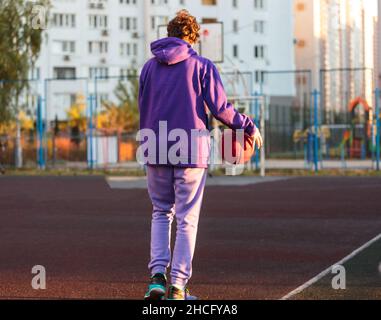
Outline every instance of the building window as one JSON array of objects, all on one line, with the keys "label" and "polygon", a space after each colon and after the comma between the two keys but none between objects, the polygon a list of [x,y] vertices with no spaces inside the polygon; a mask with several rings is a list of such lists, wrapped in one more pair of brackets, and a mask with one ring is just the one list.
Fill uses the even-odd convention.
[{"label": "building window", "polygon": [[255,83],[258,84],[264,84],[265,82],[265,75],[264,71],[255,71]]},{"label": "building window", "polygon": [[76,26],[76,18],[75,14],[66,14],[54,13],[52,16],[51,23],[53,27],[62,27],[75,28]]},{"label": "building window", "polygon": [[119,0],[120,4],[132,5],[136,5],[137,4],[137,0]]},{"label": "building window", "polygon": [[152,30],[154,30],[159,26],[163,25],[167,25],[169,21],[169,17],[167,16],[151,16],[151,26]]},{"label": "building window", "polygon": [[254,0],[254,8],[260,10],[266,9],[265,8],[265,1],[267,0]]},{"label": "building window", "polygon": [[53,53],[58,54],[71,54],[75,53],[75,41],[62,41],[57,40],[53,41]]},{"label": "building window", "polygon": [[238,45],[233,45],[233,56],[234,58],[238,58],[239,53],[238,52]]},{"label": "building window", "polygon": [[104,41],[90,41],[88,44],[88,50],[90,54],[101,54],[108,53],[108,42]]},{"label": "building window", "polygon": [[297,76],[296,81],[297,85],[307,85],[307,77],[304,75],[300,76]]},{"label": "building window", "polygon": [[108,17],[105,15],[89,15],[89,24],[90,28],[95,29],[104,29],[108,27]]},{"label": "building window", "polygon": [[265,57],[265,46],[261,45],[256,45],[254,48],[254,57],[257,59],[264,59]]},{"label": "building window", "polygon": [[89,70],[89,77],[93,79],[96,77],[99,78],[107,78],[109,73],[107,67],[90,67]]},{"label": "building window", "polygon": [[123,68],[121,69],[120,70],[120,77],[124,78],[127,77],[136,77],[137,75],[137,70],[132,68]]},{"label": "building window", "polygon": [[238,20],[233,20],[233,31],[234,33],[238,33],[239,29],[239,24]]},{"label": "building window", "polygon": [[71,67],[55,67],[53,71],[55,80],[56,79],[75,79],[76,77],[76,69]]},{"label": "building window", "polygon": [[305,3],[299,2],[296,4],[296,10],[300,12],[306,11],[305,10]]},{"label": "building window", "polygon": [[124,57],[129,56],[130,56],[131,52],[131,44],[129,43],[120,43],[120,56]]},{"label": "building window", "polygon": [[133,56],[137,56],[138,54],[138,44],[136,43],[121,43],[120,46],[120,55],[123,57]]},{"label": "building window", "polygon": [[254,20],[254,32],[258,34],[264,34],[265,32],[265,21],[260,20],[256,20],[255,22]]},{"label": "building window", "polygon": [[119,20],[120,26],[120,30],[129,31],[133,30],[137,30],[137,18],[133,17],[120,17],[120,22]]},{"label": "building window", "polygon": [[38,67],[32,67],[30,70],[30,78],[34,80],[40,80],[40,68]]},{"label": "building window", "polygon": [[232,4],[233,8],[238,8],[238,0],[232,0]]},{"label": "building window", "polygon": [[306,44],[305,40],[297,40],[297,47],[299,48],[303,48],[307,45]]},{"label": "building window", "polygon": [[154,5],[159,5],[168,4],[168,0],[151,0],[151,4]]}]

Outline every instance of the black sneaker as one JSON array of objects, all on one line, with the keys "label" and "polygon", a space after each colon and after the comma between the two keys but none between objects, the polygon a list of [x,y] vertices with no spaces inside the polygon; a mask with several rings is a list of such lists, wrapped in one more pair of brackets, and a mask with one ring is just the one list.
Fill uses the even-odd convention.
[{"label": "black sneaker", "polygon": [[166,277],[165,275],[161,273],[157,273],[151,277],[151,281],[147,292],[145,295],[144,300],[163,300],[165,296],[166,290]]}]

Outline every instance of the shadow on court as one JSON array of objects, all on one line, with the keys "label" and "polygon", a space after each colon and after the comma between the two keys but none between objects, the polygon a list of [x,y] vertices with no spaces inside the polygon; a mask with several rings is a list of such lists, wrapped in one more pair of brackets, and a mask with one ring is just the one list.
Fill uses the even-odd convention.
[{"label": "shadow on court", "polygon": [[[249,186],[223,187],[207,187],[201,218],[194,267],[194,275],[190,287],[193,293],[203,299],[279,299],[374,237],[381,233],[381,178],[299,178]],[[147,268],[149,255],[150,215],[151,207],[146,190],[111,190],[103,177],[1,177],[0,185],[0,298],[108,298],[141,299],[145,291],[148,277]],[[32,289],[31,284],[32,277],[31,270],[34,265],[44,265],[47,273],[47,289],[38,291]],[[365,275],[358,285],[370,290],[358,290],[359,298],[366,298],[367,293],[372,292],[374,286]],[[325,299],[328,294],[326,290],[321,290],[305,298]],[[366,265],[357,267],[357,274],[367,273]],[[374,261],[381,261],[381,251],[375,251]]]}]

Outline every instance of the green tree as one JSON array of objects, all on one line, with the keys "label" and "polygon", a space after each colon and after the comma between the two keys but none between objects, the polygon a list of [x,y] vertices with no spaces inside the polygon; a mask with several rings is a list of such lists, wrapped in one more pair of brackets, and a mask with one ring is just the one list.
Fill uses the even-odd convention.
[{"label": "green tree", "polygon": [[20,81],[28,78],[28,74],[30,69],[34,64],[39,55],[42,39],[42,29],[36,24],[39,12],[36,10],[37,6],[48,8],[49,0],[42,0],[33,2],[22,0],[0,0],[0,79],[1,83],[0,100],[0,120],[8,120],[16,115],[18,111],[17,98],[28,86],[28,81]]},{"label": "green tree", "polygon": [[30,1],[22,0],[0,0],[0,102],[0,123],[6,123],[12,120],[16,120],[17,124],[16,153],[16,165],[21,167],[20,127],[18,119],[18,114],[21,109],[20,102],[20,95],[28,89],[28,81],[24,81],[28,78],[29,71],[34,65],[40,51],[42,40],[42,34],[43,30],[40,26],[46,23],[49,0]]},{"label": "green tree", "polygon": [[118,129],[118,131],[135,132],[139,129],[139,111],[138,106],[139,86],[139,82],[137,77],[129,77],[127,85],[124,81],[119,81],[114,93],[118,100],[118,105],[111,103],[105,102],[104,106],[109,117],[109,126]]}]

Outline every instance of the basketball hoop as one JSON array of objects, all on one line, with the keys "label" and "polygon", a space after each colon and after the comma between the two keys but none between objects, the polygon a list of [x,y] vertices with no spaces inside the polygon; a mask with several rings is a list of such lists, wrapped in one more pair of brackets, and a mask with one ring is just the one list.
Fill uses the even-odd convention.
[{"label": "basketball hoop", "polygon": [[[194,47],[194,50],[199,54],[215,63],[222,63],[224,60],[224,48],[223,35],[224,35],[222,22],[217,22],[215,23],[204,23],[200,24],[200,38],[198,42]],[[158,25],[158,39],[165,38],[167,35],[167,25]]]}]

